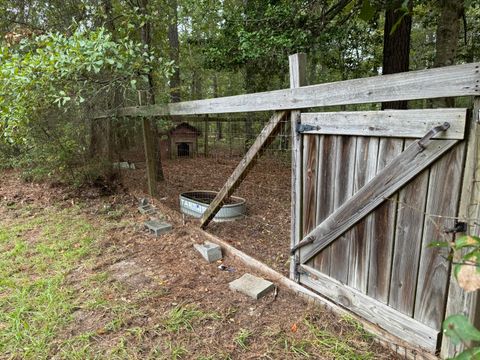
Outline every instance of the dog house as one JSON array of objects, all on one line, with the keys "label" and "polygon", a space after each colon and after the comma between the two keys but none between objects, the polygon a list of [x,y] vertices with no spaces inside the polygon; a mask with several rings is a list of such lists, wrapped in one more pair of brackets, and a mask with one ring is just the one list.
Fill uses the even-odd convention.
[{"label": "dog house", "polygon": [[169,131],[167,139],[161,140],[162,155],[169,158],[188,157],[193,157],[197,155],[198,151],[198,139],[200,132],[197,128],[185,122],[183,122],[176,126],[176,127]]}]

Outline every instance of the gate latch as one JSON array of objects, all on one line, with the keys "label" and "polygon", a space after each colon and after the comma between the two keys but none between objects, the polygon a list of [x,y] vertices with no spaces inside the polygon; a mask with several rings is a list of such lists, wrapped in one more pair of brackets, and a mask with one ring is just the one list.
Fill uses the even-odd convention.
[{"label": "gate latch", "polygon": [[306,124],[297,123],[296,126],[296,131],[297,133],[301,133],[310,131],[314,131],[318,129],[318,127]]},{"label": "gate latch", "polygon": [[468,229],[467,228],[467,224],[468,223],[459,221],[456,219],[455,218],[454,225],[452,228],[445,228],[445,233],[450,233],[454,234],[459,233],[466,233]]},{"label": "gate latch", "polygon": [[450,123],[446,122],[445,122],[441,125],[439,125],[433,128],[429,131],[428,131],[424,137],[420,139],[417,143],[421,150],[420,151],[426,150],[425,149],[430,140],[436,135],[441,132],[448,130],[450,127]]}]

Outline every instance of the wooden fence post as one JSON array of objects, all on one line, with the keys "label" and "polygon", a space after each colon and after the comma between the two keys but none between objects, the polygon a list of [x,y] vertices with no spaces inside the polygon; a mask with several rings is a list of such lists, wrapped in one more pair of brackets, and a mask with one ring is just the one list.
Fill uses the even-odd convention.
[{"label": "wooden fence post", "polygon": [[[296,129],[301,117],[301,111],[291,111],[291,118],[292,156],[291,160],[292,166],[292,181],[291,185],[292,189],[291,198],[291,249],[302,239],[302,168],[301,170],[302,162],[303,144],[301,134],[297,133]],[[290,82],[290,88],[297,88],[306,85],[306,54],[302,53],[298,53],[289,56]],[[295,279],[296,255],[292,255],[290,261],[290,278]]]},{"label": "wooden fence post", "polygon": [[[463,182],[460,200],[459,215],[459,221],[465,221],[468,225],[468,234],[478,236],[480,235],[480,226],[472,220],[480,218],[480,188],[478,182],[480,175],[480,97],[474,97],[473,115],[465,132],[467,141],[466,148],[467,152],[463,177]],[[457,281],[454,276],[452,271],[448,293],[445,318],[451,315],[462,314],[466,316],[475,324],[479,327],[480,315],[478,311],[480,304],[478,300],[478,291],[470,292],[466,292],[459,286]],[[455,346],[448,337],[444,336],[442,340],[440,358],[450,358],[455,356],[459,352],[463,350],[464,344]]]},{"label": "wooden fence post", "polygon": [[208,145],[209,127],[208,115],[206,115],[204,122],[204,157],[208,157]]}]

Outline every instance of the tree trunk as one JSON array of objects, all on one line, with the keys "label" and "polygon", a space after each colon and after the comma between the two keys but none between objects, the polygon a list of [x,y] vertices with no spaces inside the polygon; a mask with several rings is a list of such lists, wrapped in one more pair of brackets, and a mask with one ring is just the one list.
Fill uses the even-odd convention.
[{"label": "tree trunk", "polygon": [[[148,119],[151,122],[150,127],[154,134],[154,139],[155,166],[156,181],[164,181],[164,176],[162,164],[158,130],[155,120]],[[150,21],[146,21],[141,29],[141,35],[142,43],[147,46],[150,51],[152,47],[151,29],[151,25]],[[156,87],[152,69],[147,75],[148,81],[148,96],[147,103],[151,104],[155,104],[156,100],[155,101]],[[143,14],[147,14],[148,8],[148,0],[140,0],[139,3]]]},{"label": "tree trunk", "polygon": [[[434,67],[439,67],[453,65],[455,64],[461,21],[464,11],[464,0],[440,0],[439,3],[441,14],[438,23],[436,33],[436,53],[434,63]],[[455,107],[455,98],[440,98],[438,99],[432,99],[432,107]]]},{"label": "tree trunk", "polygon": [[179,63],[179,47],[178,24],[178,7],[177,0],[169,0],[168,4],[169,8],[169,23],[168,30],[169,50],[170,60],[173,61],[174,67],[174,71],[170,79],[170,93],[172,102],[179,102],[181,99],[181,94],[180,89],[181,85]]},{"label": "tree trunk", "polygon": [[[216,140],[218,141],[222,139],[223,137],[222,121],[217,121],[216,124]],[[218,75],[214,74],[213,81],[213,97],[216,98],[218,97],[218,81],[217,76]]]},{"label": "tree trunk", "polygon": [[[383,75],[409,71],[409,66],[410,38],[412,20],[410,13],[406,14],[401,10],[402,0],[392,0],[387,2],[385,15],[384,36],[383,59]],[[382,109],[407,109],[408,105],[407,101],[399,101],[397,102],[388,102],[382,103]],[[409,1],[408,5],[410,12],[412,7],[412,1]]]}]

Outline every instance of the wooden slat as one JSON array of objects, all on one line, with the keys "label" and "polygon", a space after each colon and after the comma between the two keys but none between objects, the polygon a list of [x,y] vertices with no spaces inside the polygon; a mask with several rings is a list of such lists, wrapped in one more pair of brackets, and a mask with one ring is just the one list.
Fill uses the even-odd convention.
[{"label": "wooden slat", "polygon": [[[290,122],[292,149],[292,176],[291,185],[292,189],[291,198],[291,239],[290,246],[293,247],[299,242],[303,235],[302,225],[303,207],[302,203],[303,197],[303,188],[302,171],[303,161],[302,157],[303,153],[303,136],[296,132],[296,128],[300,121],[300,111],[292,111]],[[289,56],[290,88],[297,88],[306,85],[306,54],[300,53]],[[296,275],[295,270],[296,256],[295,254],[290,257],[290,277],[293,279]]]},{"label": "wooden slat", "polygon": [[[334,192],[335,209],[339,208],[353,195],[354,183],[355,158],[356,144],[356,137],[338,136],[336,142],[336,162]],[[349,259],[348,261],[349,248],[352,238],[351,233],[345,233],[331,245],[330,254],[331,259],[330,270],[330,276],[344,283],[347,282],[349,268]]]},{"label": "wooden slat", "polygon": [[[459,210],[459,215],[460,221],[466,221],[469,225],[468,230],[468,234],[480,236],[480,226],[472,224],[472,219],[480,219],[480,188],[478,180],[480,176],[480,96],[474,99],[473,115],[469,122],[466,150],[466,157],[460,201]],[[473,322],[478,319],[480,312],[478,308],[479,304],[478,296],[478,292],[466,292],[460,288],[452,272],[449,279],[450,282],[445,317],[456,314],[464,314]],[[464,348],[464,344],[454,345],[449,337],[443,337],[441,348],[441,354],[442,358],[451,358]]]},{"label": "wooden slat", "polygon": [[423,236],[422,249],[415,303],[415,318],[425,324],[436,329],[440,329],[445,308],[447,285],[449,277],[450,263],[443,257],[448,256],[448,250],[437,248],[427,248],[428,244],[434,241],[445,241],[452,240],[451,234],[446,236],[445,229],[454,227],[454,221],[451,217],[456,217],[461,185],[461,176],[463,165],[464,144],[460,143],[447,153],[431,167],[426,212],[426,216]]},{"label": "wooden slat", "polygon": [[317,181],[318,155],[319,137],[315,135],[311,135],[309,136],[304,136],[303,142],[304,146],[303,163],[303,208],[303,230],[302,237],[315,228],[316,224],[317,196]]},{"label": "wooden slat", "polygon": [[436,347],[439,331],[431,328],[414,319],[408,317],[380,302],[318,271],[307,265],[301,265],[302,269],[307,273],[301,275],[301,283],[309,287],[346,308],[376,324],[394,335],[419,346],[429,351],[434,351]]},{"label": "wooden slat", "polygon": [[[350,231],[351,237],[349,259],[348,285],[366,294],[367,288],[370,250],[372,239],[373,221],[373,216],[370,215],[357,223]],[[354,187],[354,193],[358,192],[364,185],[374,177],[376,173],[379,139],[370,137],[358,137],[357,144],[355,164]]]},{"label": "wooden slat", "polygon": [[[305,263],[352,226],[368,214],[385,200],[385,199],[393,194],[440,156],[459,141],[456,140],[434,140],[421,152],[417,141],[410,146],[380,172],[363,188],[352,197],[333,214],[328,217],[324,222],[306,236],[303,242],[311,242],[313,239],[313,247],[306,253],[301,252],[301,262]],[[301,246],[302,242],[296,246]]]},{"label": "wooden slat", "polygon": [[[372,223],[369,275],[367,294],[384,303],[388,303],[390,285],[392,262],[392,255],[395,231],[395,223],[397,204],[397,195],[391,195],[390,201],[386,201],[377,208],[372,215]],[[404,141],[399,139],[383,138],[379,140],[379,147],[377,167],[377,173],[379,172],[397,156],[402,152]]]},{"label": "wooden slat", "polygon": [[[480,80],[479,63],[461,65],[365,78],[309,86],[293,89],[287,89],[258,93],[176,103],[165,105],[157,105],[138,107],[129,107],[120,109],[116,112],[116,116],[142,116],[210,114],[298,109],[326,106],[406,100],[475,95],[479,95],[479,89],[475,87],[476,80]],[[108,112],[101,112],[94,117],[98,118],[115,115]]]},{"label": "wooden slat", "polygon": [[[415,300],[415,292],[421,248],[421,240],[424,221],[424,215],[429,173],[427,169],[413,179],[405,188],[401,190],[398,199],[398,208],[397,219],[395,228],[396,232],[392,270],[392,277],[390,287],[389,306],[409,316],[413,316]],[[406,146],[412,143],[406,142]]]},{"label": "wooden slat", "polygon": [[[336,136],[321,136],[320,139],[319,152],[318,157],[319,157],[317,189],[318,196],[316,214],[317,215],[316,224],[320,223],[328,217],[335,209],[335,200],[334,196],[335,192],[335,180],[336,154]],[[330,248],[328,247],[318,254],[313,260],[312,266],[316,269],[321,271],[326,274],[330,274]],[[299,251],[308,251],[308,246],[307,246]]]},{"label": "wooden slat", "polygon": [[232,194],[238,186],[254,164],[260,152],[274,140],[274,137],[280,126],[280,122],[287,116],[288,112],[282,111],[274,114],[258,136],[246,154],[218,193],[205,212],[201,220],[201,227],[205,228],[214,217],[222,205],[224,200]]},{"label": "wooden slat", "polygon": [[434,138],[441,139],[463,139],[465,126],[466,113],[467,109],[449,109],[392,110],[376,111],[342,112],[331,113],[327,112],[323,113],[302,113],[301,124],[312,126],[316,128],[315,130],[304,131],[305,134],[327,134],[387,137],[410,138],[421,138],[431,129],[446,122],[450,122],[450,128],[446,131],[440,133]]}]

